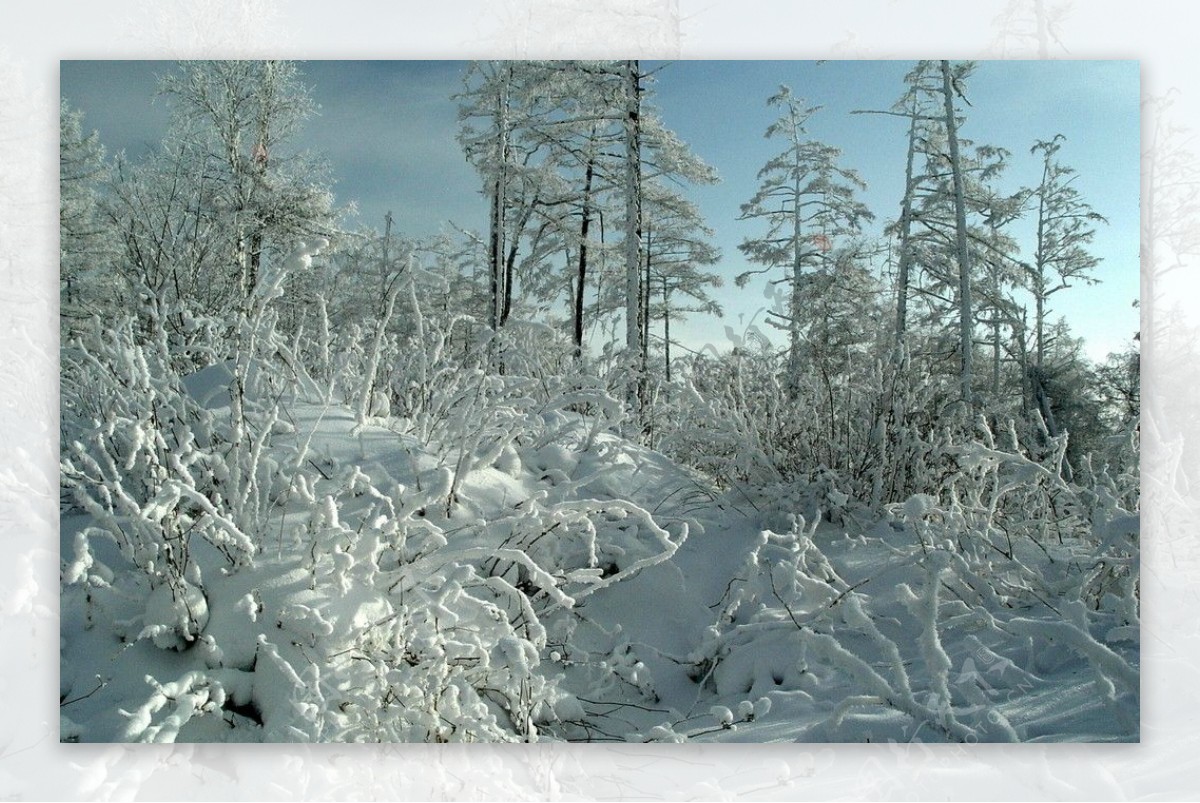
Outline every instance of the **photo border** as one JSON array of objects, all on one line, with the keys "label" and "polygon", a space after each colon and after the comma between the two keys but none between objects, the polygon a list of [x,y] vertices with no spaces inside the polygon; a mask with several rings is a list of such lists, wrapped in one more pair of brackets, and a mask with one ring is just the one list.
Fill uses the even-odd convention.
[{"label": "photo border", "polygon": [[[333,12],[313,0],[195,0],[188,4],[118,0],[101,4],[53,2],[11,10],[0,58],[0,432],[8,458],[0,463],[0,639],[5,655],[0,677],[0,798],[325,799],[380,797],[399,799],[891,798],[1022,799],[1194,795],[1200,775],[1200,731],[1194,726],[1200,675],[1198,492],[1180,487],[1178,465],[1193,460],[1200,424],[1165,409],[1190,389],[1172,385],[1168,351],[1143,364],[1147,409],[1158,404],[1161,417],[1143,430],[1142,745],[1107,745],[427,745],[60,745],[53,707],[58,652],[57,445],[58,428],[56,159],[58,59],[286,56],[302,58],[499,58],[630,56],[649,58],[1141,58],[1143,66],[1143,134],[1167,118],[1179,129],[1173,142],[1186,151],[1189,132],[1200,131],[1200,86],[1191,29],[1163,3],[1043,1],[1060,19],[1042,39],[1014,21],[1033,0],[997,0],[964,7],[939,0],[859,0],[823,5],[772,0],[748,6],[729,0],[457,0],[432,7],[352,1]],[[1157,262],[1142,266],[1144,343],[1189,335],[1168,313],[1191,314],[1185,305],[1195,294],[1196,254],[1185,253],[1200,227],[1200,214],[1165,237],[1151,225]],[[1143,167],[1157,155],[1143,147]]]}]

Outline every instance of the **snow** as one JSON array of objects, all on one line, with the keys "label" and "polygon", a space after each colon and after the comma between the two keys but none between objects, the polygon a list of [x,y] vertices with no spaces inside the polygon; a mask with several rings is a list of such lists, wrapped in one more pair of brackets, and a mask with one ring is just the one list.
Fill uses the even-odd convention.
[{"label": "snow", "polygon": [[[940,531],[948,517],[934,496],[911,496],[898,512],[923,535],[885,525],[861,530],[791,516],[787,532],[772,532],[719,496],[695,498],[693,473],[650,449],[580,426],[560,426],[555,441],[508,440],[489,462],[472,467],[375,422],[359,427],[350,407],[296,401],[267,449],[278,465],[302,444],[328,468],[292,485],[268,530],[255,537],[250,562],[235,567],[222,553],[224,539],[194,541],[189,578],[150,587],[83,513],[64,515],[62,633],[63,739],[84,741],[553,740],[714,741],[1137,740],[1138,673],[1135,623],[1111,617],[1099,628],[1095,612],[1060,601],[1066,620],[1018,589],[999,595]],[[1111,548],[1136,533],[1137,520],[1110,507],[1094,521],[1096,533]],[[1127,596],[1114,586],[1104,609],[1128,612]],[[220,513],[202,496],[192,501],[214,521]],[[173,508],[160,502],[145,514],[158,520]]]},{"label": "snow", "polygon": [[[518,324],[500,340],[514,367],[528,360],[532,376],[455,361],[446,337],[460,319],[424,324],[411,272],[408,287],[418,326],[403,346],[380,331],[339,359],[381,376],[374,386],[348,368],[318,384],[279,333],[269,304],[280,296],[282,275],[269,275],[238,321],[235,356],[180,377],[164,336],[148,341],[130,324],[109,332],[65,390],[77,409],[97,412],[64,422],[60,687],[63,740],[90,742],[407,741],[439,742],[1130,741],[1139,739],[1140,528],[1130,476],[1080,466],[1080,485],[1062,478],[1063,440],[1052,441],[1040,457],[998,447],[983,421],[979,440],[946,434],[916,444],[912,471],[942,471],[933,487],[884,505],[879,476],[853,478],[820,464],[803,477],[781,467],[793,458],[744,403],[708,401],[688,380],[657,440],[638,433],[604,380],[536,369],[537,350],[519,343],[548,333]],[[308,270],[320,244],[298,248],[284,263],[291,272]],[[789,427],[804,410],[775,409]],[[366,403],[386,387],[389,405]],[[770,386],[762,402],[779,405]]]}]

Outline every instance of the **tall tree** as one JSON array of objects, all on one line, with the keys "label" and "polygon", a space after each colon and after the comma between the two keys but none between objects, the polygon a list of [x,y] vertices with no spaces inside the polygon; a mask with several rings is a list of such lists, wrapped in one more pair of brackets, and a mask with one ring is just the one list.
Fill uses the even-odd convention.
[{"label": "tall tree", "polygon": [[927,151],[932,137],[930,130],[942,118],[936,109],[930,107],[931,79],[934,73],[934,62],[920,61],[905,77],[906,90],[890,110],[857,110],[851,114],[881,114],[901,117],[907,121],[905,180],[899,218],[887,227],[888,233],[896,238],[898,247],[895,324],[895,358],[899,358],[908,328],[908,308],[915,248],[915,238],[913,232],[918,192],[926,178],[925,172],[919,170],[918,158]]},{"label": "tall tree", "polygon": [[[490,206],[487,246],[492,301],[486,317],[494,328],[503,327],[520,295],[515,290],[519,278],[528,284],[526,292],[541,297],[561,292],[562,284],[547,278],[548,262],[556,251],[576,248],[577,270],[587,275],[588,233],[601,202],[616,180],[617,160],[610,146],[619,139],[620,112],[614,99],[618,74],[603,62],[474,62],[465,73],[463,91],[459,94],[460,140],[467,158],[480,174]],[[566,223],[578,214],[582,222],[580,229]]]},{"label": "tall tree", "polygon": [[642,340],[641,267],[642,213],[641,116],[642,77],[637,60],[628,60],[624,66],[624,96],[625,110],[623,122],[625,147],[624,185],[625,216],[624,221],[625,318],[626,334],[625,344],[627,359],[632,367],[637,360],[642,362],[641,368],[634,370],[626,397],[636,422],[640,421],[646,390],[646,382]]},{"label": "tall tree", "polygon": [[1079,383],[1063,382],[1053,374],[1071,361],[1050,360],[1050,347],[1057,335],[1047,321],[1050,298],[1078,282],[1095,283],[1091,270],[1101,261],[1087,249],[1095,234],[1094,224],[1106,221],[1085,202],[1073,184],[1077,176],[1074,170],[1061,164],[1056,156],[1065,137],[1057,135],[1049,141],[1037,141],[1029,152],[1042,156],[1042,176],[1038,186],[1028,192],[1036,204],[1036,235],[1032,265],[1026,265],[1027,287],[1034,299],[1033,350],[1032,359],[1027,359],[1025,374],[1030,400],[1041,416],[1050,437],[1058,435],[1065,421],[1058,408],[1073,401],[1069,399],[1052,399],[1051,395],[1074,394],[1071,388]]},{"label": "tall tree", "polygon": [[1038,141],[1031,149],[1031,153],[1042,155],[1043,165],[1041,183],[1030,192],[1037,205],[1037,231],[1033,265],[1030,270],[1029,287],[1035,301],[1035,364],[1039,369],[1044,365],[1047,345],[1046,320],[1050,298],[1076,282],[1093,283],[1097,281],[1090,273],[1101,260],[1088,249],[1095,235],[1095,224],[1108,222],[1084,201],[1074,182],[1078,175],[1075,170],[1062,164],[1056,156],[1066,138],[1059,134],[1047,141]]},{"label": "tall tree", "polygon": [[972,355],[973,351],[973,329],[974,323],[971,296],[971,264],[967,241],[966,211],[962,164],[959,151],[958,125],[953,98],[962,95],[962,81],[970,70],[970,65],[962,65],[955,71],[948,60],[942,60],[941,67],[945,113],[945,123],[954,193],[956,248],[959,282],[959,309],[961,384],[963,401],[969,405],[973,403],[972,385],[973,379]]},{"label": "tall tree", "polygon": [[664,377],[668,383],[671,379],[671,322],[691,312],[721,315],[721,307],[709,294],[709,288],[721,286],[721,276],[703,270],[717,263],[721,253],[712,243],[713,232],[704,222],[697,205],[659,181],[647,181],[644,188],[645,244],[644,316],[645,320],[644,343],[651,342],[651,328],[656,321],[661,321]]},{"label": "tall tree", "polygon": [[949,336],[945,321],[954,321],[953,344],[936,351],[957,357],[956,373],[963,399],[974,402],[974,331],[982,310],[974,296],[983,292],[983,304],[988,307],[987,320],[996,330],[998,309],[1004,313],[1003,322],[1014,324],[1000,280],[1013,274],[1015,244],[1003,229],[1015,219],[1022,195],[1004,196],[991,183],[1004,169],[1009,155],[1003,148],[974,144],[960,135],[961,113],[956,109],[959,101],[967,104],[964,85],[974,67],[973,63],[921,62],[906,76],[907,89],[903,99],[909,111],[909,156],[905,198],[900,221],[892,228],[900,237],[900,267],[897,294],[897,343],[901,343],[910,324],[912,298],[922,298],[937,329]]},{"label": "tall tree", "polygon": [[219,221],[218,231],[228,232],[226,248],[240,299],[247,299],[257,286],[264,253],[280,254],[300,238],[331,234],[334,228],[332,198],[324,168],[292,148],[291,143],[315,108],[295,63],[283,61],[198,61],[181,63],[178,70],[162,79],[161,90],[174,104],[174,135],[189,145],[188,157],[203,159],[209,183],[205,210]]},{"label": "tall tree", "polygon": [[594,149],[589,149],[585,158],[583,191],[580,201],[579,211],[580,223],[577,250],[577,270],[574,280],[574,289],[572,303],[572,337],[576,361],[581,361],[583,356],[584,311],[588,276],[588,257],[591,244],[589,239],[595,208],[595,184],[597,159]]},{"label": "tall tree", "polygon": [[81,326],[84,319],[110,310],[119,295],[105,269],[114,249],[113,233],[100,213],[98,192],[109,174],[97,132],[83,134],[83,113],[74,110],[64,98],[60,106],[60,324],[64,339]]},{"label": "tall tree", "polygon": [[[649,78],[635,61],[533,61],[476,64],[469,68],[460,101],[460,140],[469,159],[482,176],[486,192],[504,209],[501,219],[493,205],[488,242],[497,243],[496,228],[502,218],[506,254],[502,266],[489,256],[495,296],[504,297],[493,317],[501,327],[511,306],[534,299],[545,304],[566,299],[575,354],[581,360],[589,313],[588,297],[595,298],[597,315],[625,315],[624,347],[630,361],[630,406],[636,412],[646,397],[648,307],[652,295],[647,289],[647,237],[644,206],[648,183],[711,183],[716,174],[667,128],[647,104]],[[596,256],[612,250],[622,274],[606,277],[596,266]],[[613,248],[603,247],[605,219],[622,232]],[[502,199],[496,197],[498,175],[504,175]],[[520,294],[514,293],[515,275],[525,284]]]},{"label": "tall tree", "polygon": [[119,240],[119,249],[112,264],[125,292],[138,302],[136,309],[143,327],[165,327],[172,337],[172,356],[183,357],[188,351],[182,344],[190,339],[188,317],[195,314],[217,318],[240,304],[238,275],[228,269],[227,239],[212,208],[215,179],[204,160],[189,143],[169,134],[158,150],[136,164],[131,164],[120,154],[114,161],[110,183],[102,203],[103,213]]},{"label": "tall tree", "polygon": [[902,101],[909,120],[906,155],[905,186],[898,226],[900,248],[897,283],[897,298],[895,332],[896,355],[901,353],[907,328],[907,309],[912,259],[912,247],[911,238],[913,199],[915,187],[913,170],[918,144],[918,134],[922,118],[917,92],[910,90]]},{"label": "tall tree", "polygon": [[[461,102],[459,116],[463,124],[459,137],[468,158],[482,175],[489,204],[488,267],[491,293],[487,317],[492,330],[498,330],[503,316],[507,277],[504,270],[509,198],[509,181],[513,157],[512,139],[516,116],[513,112],[514,84],[519,78],[512,62],[473,62],[464,77],[464,92],[458,96]],[[485,120],[484,129],[477,129],[470,122],[474,117]]]},{"label": "tall tree", "polygon": [[746,239],[738,248],[752,261],[765,267],[738,275],[736,283],[743,287],[751,276],[783,267],[789,274],[779,282],[790,283],[790,300],[784,322],[789,333],[789,384],[800,371],[801,339],[805,321],[806,271],[827,263],[826,256],[842,238],[858,234],[864,221],[872,219],[872,213],[853,197],[855,192],[866,187],[855,171],[838,166],[839,149],[809,138],[805,125],[817,110],[793,95],[790,88],[782,85],[779,92],[768,100],[768,105],[781,108],[781,116],[767,128],[765,137],[782,139],[786,146],[758,172],[760,185],[752,199],[741,207],[740,220],[765,221],[767,229],[764,235]]}]

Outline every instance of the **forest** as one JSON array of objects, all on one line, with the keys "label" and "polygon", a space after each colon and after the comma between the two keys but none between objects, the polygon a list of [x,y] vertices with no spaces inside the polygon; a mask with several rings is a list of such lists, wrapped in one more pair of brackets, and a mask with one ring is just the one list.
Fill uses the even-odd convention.
[{"label": "forest", "polygon": [[[902,132],[901,196],[874,210],[863,201],[866,182],[837,145],[814,138],[821,100],[783,83],[768,97],[770,157],[738,214],[750,234],[724,254],[694,195],[721,180],[655,107],[655,90],[671,73],[631,61],[474,61],[462,69],[456,143],[475,174],[486,217],[450,222],[439,236],[407,235],[390,212],[374,226],[351,225],[325,159],[296,145],[317,109],[300,62],[182,61],[159,77],[158,98],[170,108],[169,132],[143,157],[108,153],[65,91],[60,112],[60,739],[65,742],[735,741],[906,742],[1139,741],[1140,706],[1139,356],[1136,343],[1097,362],[1058,310],[1063,298],[1099,280],[1106,211],[1081,191],[1070,140],[1054,130],[1029,143],[966,140],[976,62],[914,61],[887,108],[855,109],[855,124]],[[765,281],[769,305],[756,326],[719,317],[734,298]],[[686,325],[725,329],[724,347],[700,346]],[[1018,162],[1041,180],[1016,190],[1003,177]]]}]

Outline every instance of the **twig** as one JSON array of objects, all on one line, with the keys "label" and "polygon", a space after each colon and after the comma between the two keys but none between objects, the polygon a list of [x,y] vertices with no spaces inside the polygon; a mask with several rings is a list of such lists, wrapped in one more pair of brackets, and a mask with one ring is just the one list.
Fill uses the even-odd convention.
[{"label": "twig", "polygon": [[611,702],[593,700],[581,697],[577,695],[575,698],[581,702],[599,706],[620,706],[636,708],[648,712],[669,714],[673,712],[667,709],[653,708],[640,705],[633,703],[610,701]]},{"label": "twig", "polygon": [[73,699],[60,702],[60,708],[62,708],[90,697],[98,691],[108,685],[109,681],[102,679],[98,674],[96,677],[99,682],[97,686],[89,692]]}]

